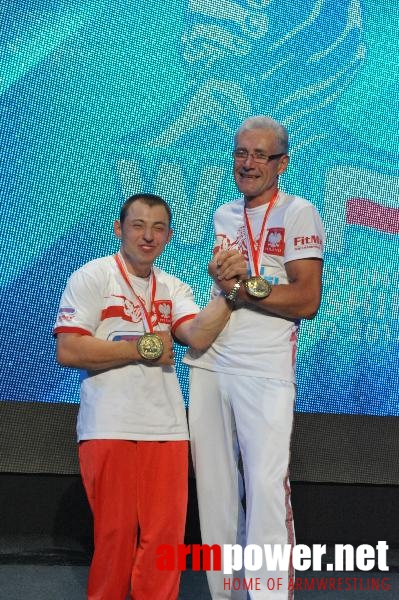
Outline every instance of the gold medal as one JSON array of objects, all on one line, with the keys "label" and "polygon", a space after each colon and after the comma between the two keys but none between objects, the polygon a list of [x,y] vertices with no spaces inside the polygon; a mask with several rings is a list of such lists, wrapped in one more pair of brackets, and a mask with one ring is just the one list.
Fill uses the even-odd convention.
[{"label": "gold medal", "polygon": [[146,333],[137,339],[137,348],[138,352],[143,359],[148,360],[156,360],[160,358],[163,353],[164,345],[162,339],[157,334],[153,333]]},{"label": "gold medal", "polygon": [[244,281],[244,285],[247,293],[251,296],[261,299],[268,297],[272,290],[272,287],[269,282],[260,276],[254,276]]}]

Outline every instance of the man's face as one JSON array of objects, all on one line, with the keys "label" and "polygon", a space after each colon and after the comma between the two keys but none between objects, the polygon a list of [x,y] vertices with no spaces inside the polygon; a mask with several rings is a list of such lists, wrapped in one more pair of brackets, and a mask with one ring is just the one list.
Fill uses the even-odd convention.
[{"label": "man's face", "polygon": [[121,239],[121,251],[126,261],[130,271],[139,276],[147,276],[155,259],[163,252],[165,246],[169,241],[172,235],[172,230],[170,229],[168,215],[166,209],[161,205],[149,206],[140,200],[136,200],[129,208],[123,224],[118,221],[115,222],[114,229],[116,236]]},{"label": "man's face", "polygon": [[235,150],[241,150],[245,151],[249,154],[246,159],[234,159],[234,176],[236,184],[239,190],[250,203],[254,206],[268,202],[278,185],[278,176],[286,170],[289,159],[286,154],[278,158],[274,158],[263,164],[254,160],[254,154],[269,156],[280,154],[282,150],[278,143],[274,131],[270,129],[255,129],[242,132],[237,136]]}]

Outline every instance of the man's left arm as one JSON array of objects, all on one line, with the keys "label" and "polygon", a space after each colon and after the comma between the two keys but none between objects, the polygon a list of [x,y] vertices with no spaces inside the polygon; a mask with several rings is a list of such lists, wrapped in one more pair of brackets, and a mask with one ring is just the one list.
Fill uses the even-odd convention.
[{"label": "man's left arm", "polygon": [[322,271],[323,263],[322,259],[314,258],[308,258],[289,261],[285,266],[288,278],[288,284],[273,285],[269,296],[263,299],[257,299],[247,294],[243,285],[241,286],[238,297],[243,302],[264,311],[283,317],[291,319],[311,319],[315,317],[321,302],[322,282]]},{"label": "man's left arm", "polygon": [[[288,261],[285,265],[288,280],[288,284],[273,285],[269,296],[263,299],[259,299],[248,295],[242,282],[237,297],[238,306],[251,306],[260,310],[283,317],[293,319],[310,319],[316,316],[321,300],[323,259],[313,257]],[[231,290],[232,282],[236,282],[240,278],[241,282],[248,277],[243,275],[243,259],[237,251],[229,251],[215,256],[214,262],[210,264],[209,273],[217,284],[225,294]]]}]

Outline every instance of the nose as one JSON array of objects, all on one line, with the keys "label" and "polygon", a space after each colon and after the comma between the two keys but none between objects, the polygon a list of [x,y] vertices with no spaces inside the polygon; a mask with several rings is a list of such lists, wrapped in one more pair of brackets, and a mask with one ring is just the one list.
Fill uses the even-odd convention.
[{"label": "nose", "polygon": [[146,227],[144,230],[143,234],[143,238],[144,240],[149,242],[152,241],[153,237],[153,232],[151,227]]},{"label": "nose", "polygon": [[253,153],[248,153],[248,154],[244,161],[243,162],[245,168],[251,168],[251,166],[253,166],[254,161],[254,157]]}]

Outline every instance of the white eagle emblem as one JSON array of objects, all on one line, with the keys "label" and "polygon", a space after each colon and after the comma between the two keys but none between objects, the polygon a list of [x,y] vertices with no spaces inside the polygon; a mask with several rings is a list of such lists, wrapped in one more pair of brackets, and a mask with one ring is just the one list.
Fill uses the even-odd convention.
[{"label": "white eagle emblem", "polygon": [[278,247],[280,245],[282,238],[282,234],[279,232],[271,232],[268,238],[268,242],[271,247],[274,248]]},{"label": "white eagle emblem", "polygon": [[165,303],[161,303],[159,306],[159,312],[163,318],[168,318],[170,317],[171,308],[169,304]]}]

